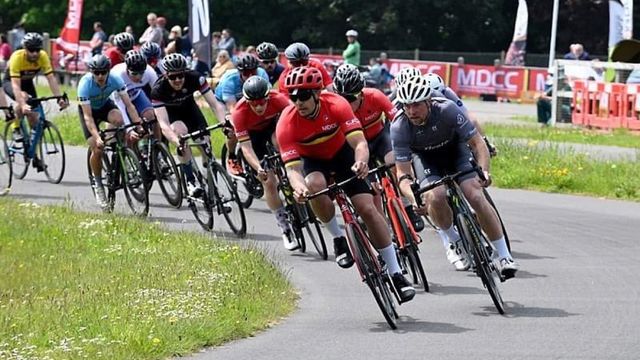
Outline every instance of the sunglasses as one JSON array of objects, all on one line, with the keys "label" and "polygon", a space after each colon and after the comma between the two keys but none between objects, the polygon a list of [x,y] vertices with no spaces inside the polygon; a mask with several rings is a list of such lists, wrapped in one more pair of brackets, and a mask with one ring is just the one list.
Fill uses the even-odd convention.
[{"label": "sunglasses", "polygon": [[241,73],[244,77],[250,77],[257,74],[257,69],[253,69],[251,70],[242,70]]},{"label": "sunglasses", "polygon": [[290,93],[290,99],[294,102],[298,101],[299,100],[303,102],[309,100],[313,95],[313,90],[303,89],[302,90],[298,90],[297,94],[293,95],[295,94]]},{"label": "sunglasses", "polygon": [[107,70],[98,70],[91,72],[96,76],[103,76],[107,75],[109,71]]},{"label": "sunglasses", "polygon": [[248,100],[249,104],[253,106],[263,106],[267,103],[268,99],[266,98],[261,98],[263,99],[258,99]]},{"label": "sunglasses", "polygon": [[308,64],[308,60],[302,60],[300,61],[292,61],[290,62],[292,66],[296,67],[301,66],[306,66]]},{"label": "sunglasses", "polygon": [[137,71],[128,71],[128,73],[132,76],[139,76],[143,74],[143,72]]},{"label": "sunglasses", "polygon": [[266,65],[271,64],[277,63],[276,62],[276,60],[262,60],[262,63]]},{"label": "sunglasses", "polygon": [[41,49],[39,48],[27,48],[26,51],[30,53],[39,53]]},{"label": "sunglasses", "polygon": [[174,74],[167,74],[167,78],[170,80],[184,79],[185,75],[184,73],[176,73]]},{"label": "sunglasses", "polygon": [[352,94],[342,94],[340,95],[350,103],[352,103],[356,101],[361,93],[359,92],[360,93]]}]

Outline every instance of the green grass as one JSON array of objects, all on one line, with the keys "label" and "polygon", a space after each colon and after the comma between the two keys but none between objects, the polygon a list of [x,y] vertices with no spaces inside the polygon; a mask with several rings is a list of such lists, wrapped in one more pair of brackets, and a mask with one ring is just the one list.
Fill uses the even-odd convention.
[{"label": "green grass", "polygon": [[535,123],[537,122],[537,118],[535,116],[525,115],[513,115],[509,117],[512,120],[520,121],[524,122]]},{"label": "green grass", "polygon": [[483,126],[485,133],[491,138],[523,138],[542,141],[563,142],[578,143],[594,145],[601,145],[616,146],[634,148],[640,148],[640,136],[625,129],[616,129],[610,132],[603,132],[586,129],[566,128],[548,128],[501,125],[489,123],[485,123]]},{"label": "green grass", "polygon": [[638,162],[628,161],[610,161],[602,162],[591,159],[584,155],[564,152],[560,152],[557,148],[552,147],[541,149],[532,145],[518,145],[512,142],[499,140],[497,144],[500,150],[499,155],[492,159],[492,172],[495,185],[502,188],[526,189],[550,192],[579,194],[636,201],[640,201],[640,167]]},{"label": "green grass", "polygon": [[[77,88],[60,84],[61,92],[65,93],[66,92],[71,102],[77,100]],[[38,96],[51,96],[53,95],[47,83],[43,85],[39,84],[36,87],[36,92]]]},{"label": "green grass", "polygon": [[3,197],[0,201],[0,213],[7,214],[0,225],[0,358],[99,359],[159,359],[186,354],[207,345],[216,345],[234,339],[249,336],[275,323],[294,309],[297,296],[286,279],[261,251],[243,248],[198,234],[169,232],[154,224],[137,219],[95,214],[76,213],[69,207],[55,207],[16,202]]}]

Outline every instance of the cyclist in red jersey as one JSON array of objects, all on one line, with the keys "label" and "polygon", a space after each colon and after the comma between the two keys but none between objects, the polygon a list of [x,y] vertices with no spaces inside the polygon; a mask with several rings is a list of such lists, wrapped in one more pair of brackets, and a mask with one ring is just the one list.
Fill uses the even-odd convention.
[{"label": "cyclist in red jersey", "polygon": [[[389,164],[394,164],[394,157],[392,149],[389,124],[394,118],[398,110],[383,92],[374,88],[364,88],[365,82],[364,78],[356,66],[349,64],[342,64],[337,68],[334,83],[335,92],[343,97],[349,102],[354,113],[363,126],[365,138],[368,142],[371,161],[371,166],[376,167],[375,160]],[[424,230],[424,222],[413,210],[410,203],[406,203],[407,209],[416,231]],[[381,198],[376,190],[375,203],[379,211],[383,214]]]},{"label": "cyclist in red jersey", "polygon": [[105,52],[105,55],[109,58],[112,67],[120,63],[124,62],[126,52],[133,49],[135,42],[135,40],[132,35],[126,32],[123,32],[115,35],[113,42],[113,46],[109,47]]},{"label": "cyclist in red jersey", "polygon": [[238,102],[232,115],[232,122],[245,159],[250,166],[257,172],[257,177],[263,185],[265,192],[265,199],[268,207],[273,212],[282,233],[284,247],[289,250],[296,250],[299,246],[292,235],[287,213],[278,193],[278,182],[273,172],[268,172],[263,169],[260,161],[267,153],[267,141],[277,147],[275,139],[275,129],[279,115],[291,102],[282,94],[274,90],[270,90],[270,84],[266,79],[255,75],[246,80],[242,87],[243,98]]},{"label": "cyclist in red jersey", "polygon": [[289,64],[280,76],[278,82],[278,90],[287,96],[289,96],[288,92],[285,88],[285,80],[290,71],[298,67],[305,66],[313,67],[319,70],[322,75],[322,84],[325,89],[330,91],[333,89],[333,85],[331,77],[321,62],[309,58],[310,54],[310,50],[306,44],[297,42],[288,46],[285,50],[285,56],[287,59]]},{"label": "cyclist in red jersey", "polygon": [[[358,214],[363,218],[371,237],[371,241],[387,265],[395,287],[403,302],[411,300],[415,294],[415,290],[402,274],[385,220],[374,205],[370,187],[364,179],[367,175],[369,156],[368,146],[360,123],[346,101],[337,94],[321,91],[324,85],[321,72],[314,67],[302,66],[292,70],[285,79],[285,87],[294,103],[284,110],[278,122],[276,133],[281,152],[296,198],[302,202],[308,194],[327,188],[327,178],[334,172],[336,181],[346,180],[355,174],[360,178],[345,187],[345,191],[352,201]],[[343,231],[337,223],[333,201],[327,196],[320,196],[310,202],[315,213],[327,228],[334,238],[334,249],[338,265],[346,269],[354,264],[349,251]]]}]

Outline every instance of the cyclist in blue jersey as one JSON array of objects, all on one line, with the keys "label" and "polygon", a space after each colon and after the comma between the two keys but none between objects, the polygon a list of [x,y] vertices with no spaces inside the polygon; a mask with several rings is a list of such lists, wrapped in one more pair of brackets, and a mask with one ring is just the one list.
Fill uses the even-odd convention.
[{"label": "cyclist in blue jersey", "polygon": [[[249,54],[244,54],[238,57],[236,65],[237,70],[227,71],[220,81],[215,90],[215,103],[216,115],[218,119],[231,124],[231,115],[235,109],[236,104],[242,97],[242,86],[245,81],[252,76],[257,75],[267,80],[270,80],[265,70],[259,67],[258,59]],[[227,168],[230,174],[235,175],[241,174],[243,170],[237,160],[235,152],[237,143],[237,139],[234,134],[230,132],[228,136],[227,143],[228,155]]]},{"label": "cyclist in blue jersey", "polygon": [[256,51],[259,59],[263,67],[267,73],[269,77],[269,81],[273,87],[278,81],[280,76],[285,69],[284,65],[278,62],[278,58],[279,54],[277,47],[272,43],[267,42],[263,42],[257,46]]},{"label": "cyclist in blue jersey", "polygon": [[[112,92],[117,92],[124,103],[131,119],[135,122],[141,122],[135,107],[128,96],[124,82],[120,78],[110,74],[110,61],[105,55],[99,54],[92,57],[88,64],[89,72],[80,79],[78,86],[78,93],[80,121],[85,137],[91,150],[90,164],[95,180],[95,194],[98,205],[105,210],[107,203],[102,178],[102,151],[104,144],[99,134],[99,123],[103,121],[107,122],[113,126],[119,126],[123,124],[122,114],[110,98]],[[137,141],[137,135],[133,130],[129,135],[129,141]]]}]

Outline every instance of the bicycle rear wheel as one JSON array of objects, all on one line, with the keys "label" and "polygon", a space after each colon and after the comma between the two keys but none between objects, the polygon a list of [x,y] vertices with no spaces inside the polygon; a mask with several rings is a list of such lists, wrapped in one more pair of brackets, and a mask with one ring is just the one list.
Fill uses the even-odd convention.
[{"label": "bicycle rear wheel", "polygon": [[3,138],[2,144],[0,144],[0,196],[7,194],[10,191],[12,179],[12,166],[7,145],[5,140]]},{"label": "bicycle rear wheel", "polygon": [[404,248],[400,249],[400,256],[404,258],[403,263],[408,266],[405,267],[412,277],[413,283],[422,285],[425,291],[428,292],[429,288],[428,280],[421,261],[419,254],[417,239],[415,239],[404,216],[397,199],[392,199],[392,208],[400,226],[401,234],[397,234],[398,236],[402,235],[405,239]]},{"label": "bicycle rear wheel", "polygon": [[242,238],[246,233],[246,219],[243,206],[239,199],[237,192],[232,179],[227,173],[225,168],[215,161],[211,161],[208,171],[208,186],[210,193],[209,195],[213,205],[219,214],[223,214],[229,226],[234,233]]},{"label": "bicycle rear wheel", "polygon": [[30,162],[27,157],[26,154],[25,144],[28,143],[28,132],[25,133],[25,128],[28,128],[24,119],[20,121],[20,126],[19,128],[23,138],[21,141],[13,141],[13,131],[12,122],[7,122],[4,131],[4,140],[7,145],[8,153],[8,157],[12,164],[12,174],[18,179],[23,179],[27,174]]},{"label": "bicycle rear wheel", "polygon": [[148,213],[149,204],[147,184],[142,177],[140,169],[140,160],[136,153],[131,148],[123,148],[122,157],[123,164],[121,164],[122,170],[122,178],[126,200],[135,215],[146,216]]},{"label": "bicycle rear wheel", "polygon": [[[246,170],[243,159],[239,159],[242,165],[245,170],[245,174],[236,176],[230,176],[235,187],[237,191],[238,197],[244,209],[245,208],[249,208],[252,204],[254,198],[252,189],[251,188],[251,184],[248,183]],[[223,144],[221,151],[221,162],[223,166],[226,170],[226,166],[228,158],[228,150],[226,144]]]},{"label": "bicycle rear wheel", "polygon": [[[347,229],[346,233],[352,245],[352,251],[356,251],[355,259],[360,269],[366,283],[370,289],[377,304],[389,326],[393,329],[397,329],[396,321],[397,315],[394,304],[387,281],[383,277],[389,277],[382,270],[379,264],[370,249],[368,239],[361,229],[352,224],[347,224]],[[369,247],[368,251],[365,247]]]},{"label": "bicycle rear wheel", "polygon": [[44,171],[48,181],[55,184],[60,183],[64,175],[66,163],[64,146],[62,137],[56,125],[49,121],[45,120],[41,139],[38,147],[39,157],[44,166]]},{"label": "bicycle rear wheel", "polygon": [[461,236],[465,237],[469,245],[475,264],[477,273],[480,278],[487,289],[497,310],[501,314],[505,314],[505,309],[503,300],[499,290],[498,283],[496,280],[494,267],[483,243],[478,226],[474,224],[469,216],[464,214],[458,214],[457,219],[458,227],[461,231]]},{"label": "bicycle rear wheel", "polygon": [[165,198],[170,205],[179,209],[182,203],[183,196],[180,177],[175,160],[164,143],[157,141],[152,148],[153,156],[152,164],[153,164],[155,176]]}]

